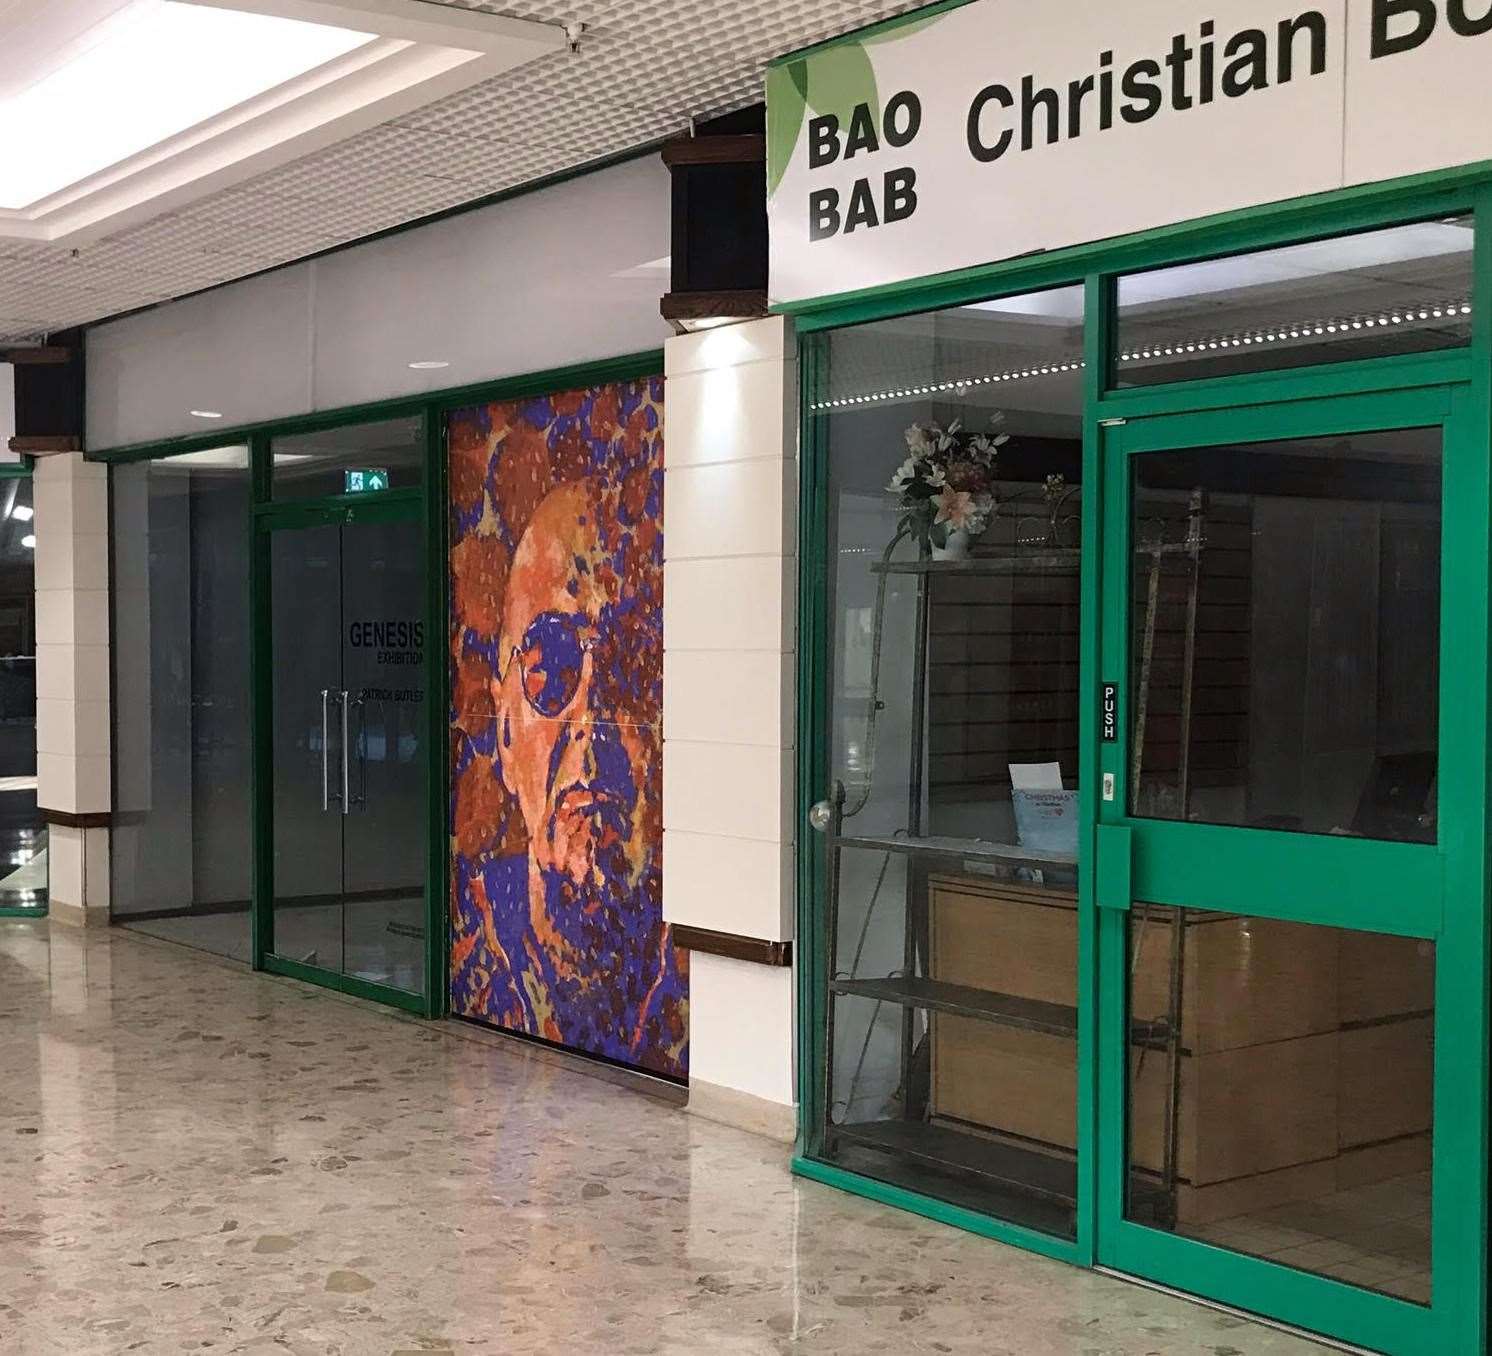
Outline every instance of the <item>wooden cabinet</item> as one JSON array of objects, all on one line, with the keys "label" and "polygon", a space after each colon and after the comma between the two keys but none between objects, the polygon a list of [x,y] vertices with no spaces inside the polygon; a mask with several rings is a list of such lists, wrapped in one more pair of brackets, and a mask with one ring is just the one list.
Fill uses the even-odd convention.
[{"label": "wooden cabinet", "polygon": [[[1182,1219],[1196,1222],[1415,1170],[1428,1162],[1433,1056],[1433,951],[1418,941],[1243,916],[1187,911],[1182,929],[1179,1092],[1176,1113],[1177,1208]],[[1073,891],[936,874],[929,877],[929,975],[934,979],[1069,1007],[1077,1005],[1077,910]],[[1070,1152],[1076,1144],[1076,1040],[935,1013],[931,1019],[932,1116],[1060,1152]],[[1169,1004],[1176,917],[1170,908],[1136,908],[1132,913],[1131,1012],[1139,1025],[1131,1054],[1131,1149],[1134,1166],[1158,1176],[1163,1168],[1170,1065],[1164,1043],[1140,1039],[1163,1028]]]}]

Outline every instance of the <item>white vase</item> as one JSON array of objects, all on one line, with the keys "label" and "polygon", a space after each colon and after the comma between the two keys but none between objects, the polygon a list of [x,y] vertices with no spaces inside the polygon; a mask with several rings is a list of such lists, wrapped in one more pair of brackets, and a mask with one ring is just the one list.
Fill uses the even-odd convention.
[{"label": "white vase", "polygon": [[967,530],[957,529],[948,531],[943,547],[932,543],[932,560],[937,561],[960,561],[968,559],[971,539]]}]

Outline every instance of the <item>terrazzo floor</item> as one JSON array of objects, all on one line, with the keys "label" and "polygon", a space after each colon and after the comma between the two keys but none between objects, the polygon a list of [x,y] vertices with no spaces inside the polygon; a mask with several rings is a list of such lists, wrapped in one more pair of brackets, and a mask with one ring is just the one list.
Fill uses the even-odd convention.
[{"label": "terrazzo floor", "polygon": [[784,1146],[689,1117],[673,1104],[571,1069],[547,1053],[454,1024],[430,1025],[121,930],[86,934],[27,920],[0,923],[0,1352],[7,1356],[84,1356],[91,1353],[262,1352],[309,1356],[428,1356],[432,1353],[977,1353],[981,1356],[1296,1356],[1324,1348],[1178,1299],[1040,1258],[790,1177]]}]

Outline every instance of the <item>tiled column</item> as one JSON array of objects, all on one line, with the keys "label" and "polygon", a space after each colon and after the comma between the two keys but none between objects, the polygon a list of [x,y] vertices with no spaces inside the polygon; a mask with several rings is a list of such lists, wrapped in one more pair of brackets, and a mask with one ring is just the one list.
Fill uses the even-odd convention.
[{"label": "tiled column", "polygon": [[[796,551],[796,357],[789,322],[772,318],[675,338],[666,345],[665,450],[664,913],[669,923],[751,943],[792,942],[794,919],[794,702]],[[794,1130],[793,971],[695,948],[690,956],[690,1075],[692,1111],[788,1139]]]},{"label": "tiled column", "polygon": [[109,903],[109,829],[105,826],[111,806],[107,469],[101,464],[85,462],[80,454],[59,454],[38,459],[34,479],[36,552],[38,804],[49,819],[50,914],[57,922],[90,925],[107,923]]}]

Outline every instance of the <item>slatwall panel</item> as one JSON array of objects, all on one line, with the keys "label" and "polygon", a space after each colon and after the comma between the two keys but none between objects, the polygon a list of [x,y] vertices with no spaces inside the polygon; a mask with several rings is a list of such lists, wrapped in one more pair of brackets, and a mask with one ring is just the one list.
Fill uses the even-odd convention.
[{"label": "slatwall panel", "polygon": [[[1010,787],[1009,763],[1060,761],[1068,785],[1077,784],[1080,578],[1075,561],[1072,570],[1038,574],[1017,573],[934,575],[930,581],[929,702],[929,788],[932,799],[962,799],[965,793]],[[1014,544],[1014,523],[999,519],[978,542],[974,554],[985,559],[1010,553]],[[1075,518],[1066,529],[1075,542],[1079,529]],[[1003,493],[1031,490],[1030,486],[1005,486]]]}]

